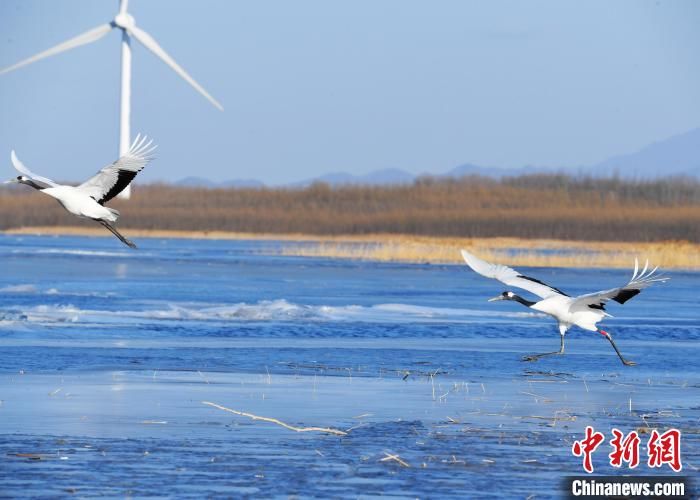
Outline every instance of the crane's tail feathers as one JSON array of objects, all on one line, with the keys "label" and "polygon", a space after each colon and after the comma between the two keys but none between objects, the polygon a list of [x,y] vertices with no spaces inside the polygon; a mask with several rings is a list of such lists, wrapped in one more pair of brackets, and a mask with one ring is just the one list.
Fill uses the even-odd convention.
[{"label": "crane's tail feathers", "polygon": [[153,145],[153,140],[144,135],[142,137],[139,132],[131,145],[127,155],[147,161],[154,159],[153,153],[157,147],[157,145]]},{"label": "crane's tail feathers", "polygon": [[671,278],[656,274],[658,267],[658,265],[649,271],[649,262],[647,258],[643,269],[639,272],[639,266],[638,259],[635,258],[635,268],[631,279],[628,285],[634,285],[643,288],[655,282],[665,282]]},{"label": "crane's tail feathers", "polygon": [[111,214],[115,216],[115,220],[121,216],[120,212],[116,209],[109,207],[105,207],[107,206],[103,207],[108,210]]},{"label": "crane's tail feathers", "polygon": [[649,261],[650,260],[646,259],[644,269],[643,269],[641,274],[644,275],[646,272],[649,266]]}]

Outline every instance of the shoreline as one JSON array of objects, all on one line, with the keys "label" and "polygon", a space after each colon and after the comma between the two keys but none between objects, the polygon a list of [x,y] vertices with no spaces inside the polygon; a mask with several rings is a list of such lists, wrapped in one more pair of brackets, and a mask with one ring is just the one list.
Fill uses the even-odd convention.
[{"label": "shoreline", "polygon": [[[386,234],[348,235],[326,236],[303,234],[283,234],[212,231],[153,230],[121,228],[130,238],[159,238],[278,241],[285,242],[279,253],[283,255],[305,257],[321,257],[390,262],[449,264],[462,263],[459,248],[468,248],[484,259],[515,266],[558,267],[633,268],[635,256],[642,261],[648,258],[650,262],[663,268],[696,270],[700,268],[700,244],[681,241],[639,242],[575,241],[544,239],[528,239],[504,237],[488,238],[473,238]],[[86,236],[112,238],[112,235],[97,227],[53,226],[49,227],[25,227],[2,230],[3,235],[20,235]]]}]

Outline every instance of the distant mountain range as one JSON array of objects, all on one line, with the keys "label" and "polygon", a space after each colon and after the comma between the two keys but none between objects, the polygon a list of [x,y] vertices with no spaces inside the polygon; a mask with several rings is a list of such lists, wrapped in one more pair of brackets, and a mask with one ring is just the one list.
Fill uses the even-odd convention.
[{"label": "distant mountain range", "polygon": [[[594,165],[574,167],[552,167],[526,166],[515,168],[507,168],[480,166],[467,163],[456,167],[443,174],[424,174],[428,176],[442,178],[457,178],[473,175],[495,178],[537,173],[569,173],[573,175],[583,174],[598,177],[607,177],[615,175],[625,178],[634,178],[649,179],[671,176],[685,176],[700,178],[700,127],[687,132],[652,144],[634,153],[616,156]],[[345,185],[378,185],[409,184],[422,175],[416,175],[397,168],[375,170],[363,175],[356,175],[345,172],[334,172],[289,184],[288,187],[303,187],[320,181],[334,186]],[[198,177],[188,177],[175,183],[180,186],[213,188],[240,187],[260,188],[266,186],[263,182],[253,179],[237,179],[219,183]]]},{"label": "distant mountain range", "polygon": [[304,186],[309,185],[315,182],[324,182],[331,185],[386,185],[411,183],[415,180],[415,175],[399,169],[391,168],[373,171],[367,174],[361,175],[355,175],[344,172],[331,173],[305,180],[292,184],[292,186]]},{"label": "distant mountain range", "polygon": [[583,170],[599,176],[617,174],[622,177],[654,178],[672,175],[685,175],[695,177],[700,177],[700,127],[690,131],[650,145],[632,154],[616,156]]}]

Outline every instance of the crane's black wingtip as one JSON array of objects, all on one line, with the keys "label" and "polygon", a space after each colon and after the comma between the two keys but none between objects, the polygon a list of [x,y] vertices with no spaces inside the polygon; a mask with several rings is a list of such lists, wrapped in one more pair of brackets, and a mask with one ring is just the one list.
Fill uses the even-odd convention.
[{"label": "crane's black wingtip", "polygon": [[627,301],[639,294],[642,291],[639,289],[623,289],[611,299],[621,304],[623,304]]}]

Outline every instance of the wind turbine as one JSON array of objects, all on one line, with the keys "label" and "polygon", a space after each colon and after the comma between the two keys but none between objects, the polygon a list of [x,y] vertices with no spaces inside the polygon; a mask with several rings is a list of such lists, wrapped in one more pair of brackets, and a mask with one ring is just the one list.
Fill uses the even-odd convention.
[{"label": "wind turbine", "polygon": [[[119,157],[124,156],[129,150],[131,144],[130,135],[131,67],[131,41],[132,37],[142,44],[159,58],[218,109],[223,111],[221,104],[215,99],[180,66],[165,51],[155,40],[151,35],[136,26],[133,16],[127,12],[128,0],[120,0],[119,12],[111,22],[99,26],[6,68],[0,70],[0,75],[7,73],[40,60],[98,40],[103,37],[113,29],[117,28],[122,31],[121,54],[121,85],[120,118]],[[130,195],[130,185],[118,196],[129,199]]]}]

